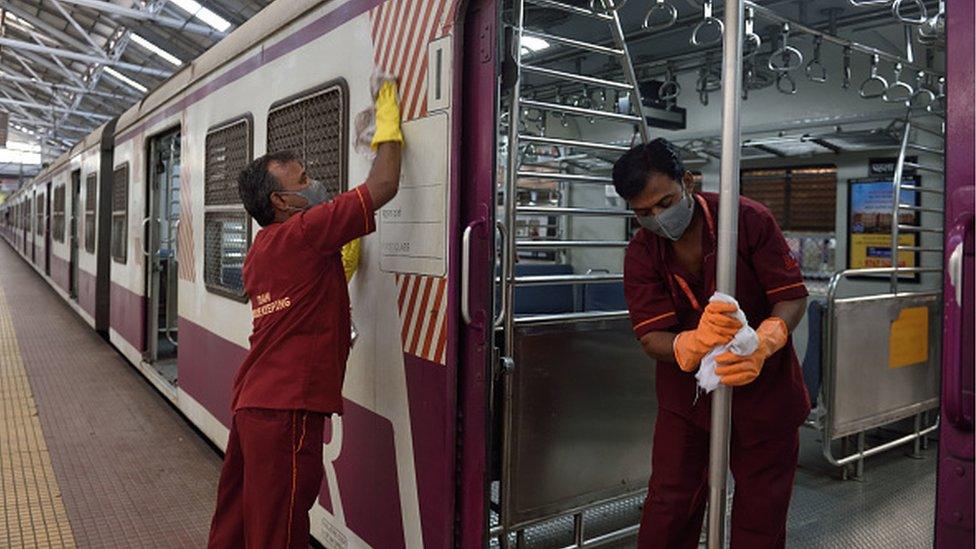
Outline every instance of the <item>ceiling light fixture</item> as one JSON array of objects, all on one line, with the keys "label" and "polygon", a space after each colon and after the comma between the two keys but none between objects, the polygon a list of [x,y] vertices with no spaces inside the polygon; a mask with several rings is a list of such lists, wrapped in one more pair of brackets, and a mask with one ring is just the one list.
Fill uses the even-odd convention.
[{"label": "ceiling light fixture", "polygon": [[172,3],[191,15],[203,21],[213,28],[221,32],[225,32],[232,24],[212,11],[204,7],[195,0],[172,0]]},{"label": "ceiling light fixture", "polygon": [[159,56],[168,62],[178,67],[184,63],[179,58],[154,44],[145,38],[135,33],[131,33],[131,38],[135,43],[149,51]]},{"label": "ceiling light fixture", "polygon": [[110,67],[105,67],[104,71],[119,80],[133,88],[143,93],[147,92],[149,90],[146,87],[140,84],[136,81],[130,78]]}]

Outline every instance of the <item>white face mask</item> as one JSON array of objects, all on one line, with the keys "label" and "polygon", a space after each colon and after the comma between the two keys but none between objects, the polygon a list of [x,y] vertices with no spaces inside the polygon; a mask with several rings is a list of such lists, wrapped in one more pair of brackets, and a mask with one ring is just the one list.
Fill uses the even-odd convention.
[{"label": "white face mask", "polygon": [[677,202],[658,214],[646,216],[637,215],[637,219],[641,226],[655,234],[673,241],[678,241],[691,222],[694,210],[694,201],[691,195],[683,189],[682,198]]},{"label": "white face mask", "polygon": [[291,207],[288,208],[289,211],[303,211],[328,200],[328,192],[324,185],[319,180],[310,180],[308,187],[300,190],[292,191],[277,191],[281,194],[294,194],[303,197],[307,202],[306,206],[301,208]]}]

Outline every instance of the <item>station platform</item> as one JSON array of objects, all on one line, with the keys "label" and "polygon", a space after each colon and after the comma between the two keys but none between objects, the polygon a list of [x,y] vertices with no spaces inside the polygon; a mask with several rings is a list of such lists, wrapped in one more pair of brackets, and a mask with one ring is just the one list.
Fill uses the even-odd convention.
[{"label": "station platform", "polygon": [[150,547],[205,547],[214,505],[221,458],[146,381],[146,380],[57,297],[50,287],[4,243],[0,243],[0,489],[0,548],[71,547],[123,548]]},{"label": "station platform", "polygon": [[[132,366],[75,315],[37,274],[4,243],[0,242],[0,502],[0,548],[68,547],[118,548],[205,546],[221,462],[220,456]],[[815,431],[802,429],[799,465],[789,517],[787,548],[932,547],[935,500],[936,445],[932,443],[919,459],[911,459],[900,449],[869,459],[862,481],[841,481],[820,455]],[[633,540],[612,547],[634,547]]]}]

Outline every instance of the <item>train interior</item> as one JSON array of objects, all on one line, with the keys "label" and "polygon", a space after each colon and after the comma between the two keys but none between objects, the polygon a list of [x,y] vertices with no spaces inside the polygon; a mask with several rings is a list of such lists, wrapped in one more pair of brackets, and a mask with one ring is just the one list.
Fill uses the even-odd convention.
[{"label": "train interior", "polygon": [[[884,2],[770,0],[746,3],[741,105],[741,194],[765,204],[773,212],[803,273],[810,294],[807,317],[792,335],[814,409],[801,435],[801,455],[790,518],[788,546],[915,546],[912,528],[930,537],[935,501],[941,319],[945,73],[945,15],[942,1]],[[516,366],[497,375],[492,397],[491,526],[494,546],[584,546],[632,537],[645,490],[654,415],[653,370],[632,336],[622,288],[623,250],[637,226],[610,183],[614,159],[642,138],[664,137],[678,145],[702,192],[718,191],[722,109],[722,2],[695,0],[626,1],[614,11],[602,1],[510,0],[504,10],[496,198],[499,240],[495,292],[498,354]],[[891,267],[895,255],[897,272],[855,273],[850,270]]]},{"label": "train interior", "polygon": [[176,130],[153,138],[149,142],[149,178],[146,223],[148,249],[146,265],[146,283],[148,303],[146,324],[148,340],[146,359],[166,381],[173,385],[177,385],[178,313],[178,234],[180,219],[180,131]]}]

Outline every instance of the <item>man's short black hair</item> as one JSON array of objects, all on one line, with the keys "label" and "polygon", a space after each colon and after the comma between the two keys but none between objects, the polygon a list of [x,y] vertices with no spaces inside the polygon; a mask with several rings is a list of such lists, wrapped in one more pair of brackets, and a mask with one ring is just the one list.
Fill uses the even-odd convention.
[{"label": "man's short black hair", "polygon": [[651,172],[655,172],[671,177],[680,183],[686,170],[677,148],[665,138],[656,138],[648,143],[635,146],[628,151],[615,162],[612,174],[613,183],[618,195],[626,200],[630,200],[637,196],[643,189]]},{"label": "man's short black hair", "polygon": [[273,223],[275,219],[275,212],[270,199],[271,193],[282,189],[279,181],[267,170],[271,161],[283,164],[294,161],[301,161],[293,151],[287,150],[267,154],[254,160],[245,167],[238,176],[238,189],[241,200],[247,212],[263,227]]}]

